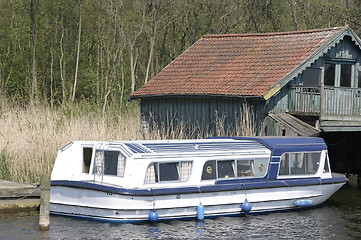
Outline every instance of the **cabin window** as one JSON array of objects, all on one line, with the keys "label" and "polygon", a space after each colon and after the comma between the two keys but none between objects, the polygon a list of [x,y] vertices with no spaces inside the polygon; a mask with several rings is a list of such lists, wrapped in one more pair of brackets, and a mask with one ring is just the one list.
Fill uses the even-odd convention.
[{"label": "cabin window", "polygon": [[124,177],[125,170],[125,166],[126,160],[125,156],[119,152],[118,157],[118,165],[117,176]]},{"label": "cabin window", "polygon": [[253,159],[251,160],[238,160],[237,163],[237,177],[254,176],[254,161]]},{"label": "cabin window", "polygon": [[92,157],[92,154],[93,148],[85,147],[83,149],[83,171],[81,172],[85,173],[89,173],[90,166]]},{"label": "cabin window", "polygon": [[211,160],[209,161],[208,161],[204,164],[203,169],[202,176],[202,180],[205,180],[216,179],[216,160]]},{"label": "cabin window", "polygon": [[160,181],[177,181],[179,180],[178,167],[178,163],[159,163],[159,171]]},{"label": "cabin window", "polygon": [[281,157],[279,173],[279,175],[283,176],[288,175],[306,175],[315,174],[318,170],[319,165],[320,161],[321,152],[296,152],[294,153],[284,153]]},{"label": "cabin window", "polygon": [[117,175],[118,165],[117,167],[118,159],[118,152],[116,151],[104,151],[104,174],[107,175]]},{"label": "cabin window", "polygon": [[103,174],[103,169],[104,155],[104,151],[96,151],[95,156],[95,164],[93,172],[95,174]]},{"label": "cabin window", "polygon": [[188,162],[180,162],[181,166],[180,164],[180,181],[185,181],[189,179],[191,174],[192,162],[186,161]]},{"label": "cabin window", "polygon": [[266,175],[268,168],[269,162],[269,158],[258,158],[254,159],[247,159],[237,160],[237,177],[253,177],[251,176],[258,177],[263,177]]},{"label": "cabin window", "polygon": [[96,157],[95,162],[94,173],[98,174],[111,175],[117,176],[124,177],[126,158],[121,152],[117,151],[96,151]]},{"label": "cabin window", "polygon": [[235,177],[234,170],[234,161],[217,161],[217,168],[218,178],[231,178]]},{"label": "cabin window", "polygon": [[153,183],[165,181],[165,182],[172,181],[186,181],[190,178],[192,166],[192,162],[190,161],[183,161],[181,162],[170,162],[166,163],[154,162],[149,165],[146,171],[145,182],[146,183]]},{"label": "cabin window", "polygon": [[208,180],[224,178],[247,177],[264,177],[267,173],[269,162],[269,158],[257,158],[253,159],[249,159],[229,160],[211,160],[206,162],[203,167],[202,180]]},{"label": "cabin window", "polygon": [[158,182],[158,163],[151,163],[148,167],[146,172],[145,183],[153,183]]},{"label": "cabin window", "polygon": [[330,172],[330,168],[328,158],[326,153],[324,166],[323,173],[329,173]]},{"label": "cabin window", "polygon": [[269,162],[269,158],[256,158],[254,161],[254,176],[259,177],[264,177],[268,171]]}]

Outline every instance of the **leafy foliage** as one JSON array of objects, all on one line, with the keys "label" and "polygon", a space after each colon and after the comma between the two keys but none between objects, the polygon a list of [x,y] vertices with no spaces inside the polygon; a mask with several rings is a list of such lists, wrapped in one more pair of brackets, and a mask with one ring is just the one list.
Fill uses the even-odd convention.
[{"label": "leafy foliage", "polygon": [[[54,106],[72,101],[86,101],[96,103],[101,110],[112,103],[122,108],[133,89],[139,88],[196,41],[205,34],[246,33],[301,30],[339,26],[349,24],[357,34],[361,33],[360,13],[361,3],[356,0],[206,0],[187,0],[183,1],[171,0],[101,0],[97,1],[83,0],[72,1],[68,0],[11,0],[0,2],[0,40],[0,94],[25,106],[36,101]],[[75,100],[71,98],[75,93]],[[80,49],[77,55],[78,44]]]}]

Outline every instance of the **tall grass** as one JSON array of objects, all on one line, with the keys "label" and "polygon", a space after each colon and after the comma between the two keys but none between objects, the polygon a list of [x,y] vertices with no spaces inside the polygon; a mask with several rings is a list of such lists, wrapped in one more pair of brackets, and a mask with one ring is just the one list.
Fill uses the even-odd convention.
[{"label": "tall grass", "polygon": [[141,138],[138,108],[135,104],[127,107],[128,111],[122,114],[115,110],[109,111],[105,113],[92,109],[88,106],[80,104],[73,106],[62,107],[51,111],[48,107],[44,106],[25,108],[14,106],[5,106],[2,104],[0,111],[0,175],[3,179],[20,182],[35,182],[39,181],[40,177],[45,174],[50,174],[58,151],[62,147],[68,143],[75,140],[114,140],[137,139]]},{"label": "tall grass", "polygon": [[[153,127],[151,132],[146,134],[142,131],[139,110],[139,105],[135,102],[130,104],[121,112],[113,106],[105,112],[101,111],[100,108],[90,104],[80,103],[70,106],[65,106],[50,110],[47,106],[28,107],[28,108],[13,106],[1,100],[0,107],[0,178],[7,180],[19,182],[38,182],[41,176],[45,174],[51,174],[52,169],[58,150],[70,142],[78,140],[94,140],[101,141],[139,139],[159,139],[170,138],[174,139],[189,138],[198,138],[210,136],[207,132],[200,129],[190,130],[198,134],[187,134],[184,125],[173,127],[171,131],[165,127]],[[217,128],[217,132],[221,135],[253,135],[256,133],[253,128],[251,114],[247,112],[236,127],[234,132],[226,132],[222,126],[222,119],[220,119]]]}]

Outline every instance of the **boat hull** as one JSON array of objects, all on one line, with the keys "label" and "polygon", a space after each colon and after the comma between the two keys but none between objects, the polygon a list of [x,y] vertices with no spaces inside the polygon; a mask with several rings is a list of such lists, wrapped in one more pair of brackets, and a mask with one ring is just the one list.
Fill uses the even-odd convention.
[{"label": "boat hull", "polygon": [[[152,195],[133,194],[128,192],[123,193],[118,193],[96,189],[83,188],[68,186],[53,186],[51,190],[51,201],[50,210],[52,214],[64,215],[116,222],[124,222],[145,221],[149,220],[149,214],[153,211],[157,212],[158,218],[160,220],[182,219],[197,218],[197,208],[201,202],[204,207],[204,218],[220,216],[250,214],[255,214],[279,211],[284,211],[300,209],[318,205],[325,201],[346,182],[338,182],[332,183],[304,186],[288,186],[267,188],[245,189],[204,192],[194,192],[174,194]],[[247,200],[251,204],[251,208],[250,212],[242,210],[242,204]],[[296,206],[297,200],[310,203],[303,206]]]}]

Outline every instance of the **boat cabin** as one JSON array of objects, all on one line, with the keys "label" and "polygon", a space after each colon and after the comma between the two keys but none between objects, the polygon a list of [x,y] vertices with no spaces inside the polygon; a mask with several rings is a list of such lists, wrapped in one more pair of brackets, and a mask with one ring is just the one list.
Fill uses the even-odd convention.
[{"label": "boat cabin", "polygon": [[234,138],[217,138],[197,140],[130,141],[101,142],[79,141],[73,142],[59,151],[52,175],[52,181],[62,180],[73,181],[92,181],[119,186],[123,188],[146,189],[168,187],[209,185],[225,183],[232,181],[250,181],[256,179],[269,179],[267,180],[319,177],[324,178],[330,178],[331,174],[327,154],[327,146],[321,138],[292,137],[283,138],[279,137],[238,137]]}]

